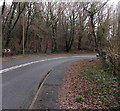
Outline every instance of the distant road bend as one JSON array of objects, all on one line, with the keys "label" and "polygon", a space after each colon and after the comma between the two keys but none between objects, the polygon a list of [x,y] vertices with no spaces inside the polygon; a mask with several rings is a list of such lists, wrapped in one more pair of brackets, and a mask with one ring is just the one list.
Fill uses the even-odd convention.
[{"label": "distant road bend", "polygon": [[0,70],[0,73],[2,73],[2,98],[3,96],[2,107],[4,109],[28,109],[35,95],[38,88],[39,84],[43,79],[45,77],[46,73],[58,66],[63,64],[64,63],[69,63],[69,64],[73,62],[82,59],[93,58],[96,56],[92,54],[83,54],[77,55],[76,53],[76,55],[56,56],[52,56],[36,57],[26,58],[11,60],[2,62],[2,70]]}]

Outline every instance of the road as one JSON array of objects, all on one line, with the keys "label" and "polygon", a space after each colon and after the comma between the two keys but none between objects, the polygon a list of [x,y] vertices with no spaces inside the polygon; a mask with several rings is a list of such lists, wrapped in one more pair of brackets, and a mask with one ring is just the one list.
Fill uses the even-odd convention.
[{"label": "road", "polygon": [[2,108],[5,109],[28,109],[28,108],[32,102],[37,90],[40,83],[48,72],[56,67],[68,62],[71,63],[78,60],[82,59],[91,58],[95,57],[95,55],[90,55],[80,54],[82,55],[77,55],[55,56],[34,57],[28,58],[24,58],[11,60],[7,61],[3,61],[2,66],[2,70],[0,70],[0,73],[2,73],[2,98],[3,96],[2,103]]}]

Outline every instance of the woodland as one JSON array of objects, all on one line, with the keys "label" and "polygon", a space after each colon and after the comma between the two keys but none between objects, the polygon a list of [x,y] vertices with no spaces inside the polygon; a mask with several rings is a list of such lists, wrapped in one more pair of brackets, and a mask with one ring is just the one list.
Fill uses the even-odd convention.
[{"label": "woodland", "polygon": [[[108,0],[106,1],[102,2],[38,2],[40,3],[34,2],[13,2],[9,5],[4,1],[2,6],[0,7],[1,11],[2,27],[2,49],[9,48],[12,50],[11,55],[31,54],[40,53],[46,53],[50,52],[51,53],[63,51],[68,53],[73,50],[80,51],[84,50],[99,53],[101,60],[103,64],[103,68],[109,70],[114,75],[118,78],[118,82],[120,86],[120,27],[120,1],[117,6],[112,5],[108,4]],[[120,92],[119,95],[120,98]]]}]

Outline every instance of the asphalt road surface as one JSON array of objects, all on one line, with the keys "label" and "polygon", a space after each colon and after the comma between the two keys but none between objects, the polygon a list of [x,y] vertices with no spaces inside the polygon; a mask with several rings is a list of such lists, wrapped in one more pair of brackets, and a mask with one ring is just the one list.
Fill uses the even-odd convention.
[{"label": "asphalt road surface", "polygon": [[5,109],[28,109],[28,108],[32,102],[38,88],[39,84],[50,70],[67,62],[71,63],[78,60],[83,59],[91,58],[95,57],[95,55],[85,54],[80,54],[82,55],[78,55],[54,56],[35,57],[28,58],[14,59],[15,60],[4,61],[2,64],[2,70],[0,70],[0,73],[2,73],[2,108]]}]

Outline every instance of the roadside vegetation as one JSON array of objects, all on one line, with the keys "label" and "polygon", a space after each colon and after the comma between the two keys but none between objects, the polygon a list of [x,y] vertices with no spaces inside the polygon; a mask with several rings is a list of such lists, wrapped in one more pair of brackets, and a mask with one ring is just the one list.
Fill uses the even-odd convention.
[{"label": "roadside vegetation", "polygon": [[62,109],[102,109],[109,109],[107,110],[117,109],[119,108],[119,104],[117,100],[118,96],[118,91],[119,89],[117,79],[109,70],[109,72],[104,70],[101,63],[100,59],[91,59],[87,60],[84,60],[77,62],[74,63],[67,68],[67,71],[66,76],[64,79],[64,81],[61,89],[60,90],[60,96],[59,100]]}]

